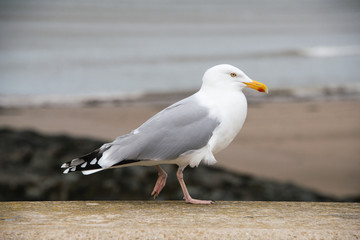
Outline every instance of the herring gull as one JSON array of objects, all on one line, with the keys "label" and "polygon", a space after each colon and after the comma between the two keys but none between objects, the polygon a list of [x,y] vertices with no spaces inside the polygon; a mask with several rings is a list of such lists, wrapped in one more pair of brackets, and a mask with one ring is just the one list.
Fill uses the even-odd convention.
[{"label": "herring gull", "polygon": [[227,64],[221,64],[208,69],[203,76],[201,89],[193,95],[171,105],[155,115],[139,127],[128,134],[119,137],[110,143],[106,143],[96,150],[88,154],[63,164],[61,168],[66,168],[64,173],[79,171],[86,175],[112,168],[135,166],[155,166],[158,172],[158,178],[151,195],[156,198],[164,187],[167,179],[167,173],[159,166],[163,164],[178,164],[177,177],[183,192],[186,203],[199,204],[210,204],[214,201],[193,199],[190,195],[183,180],[183,171],[186,166],[195,167],[202,162],[210,165],[217,163],[214,154],[226,148],[232,141],[241,129],[247,114],[247,102],[242,90],[247,87],[263,92],[268,92],[267,87],[262,83],[252,80],[242,70]]}]

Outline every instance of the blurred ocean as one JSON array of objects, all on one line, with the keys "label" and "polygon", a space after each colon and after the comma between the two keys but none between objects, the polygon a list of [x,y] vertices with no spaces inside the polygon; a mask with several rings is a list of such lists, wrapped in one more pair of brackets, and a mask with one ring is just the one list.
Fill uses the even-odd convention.
[{"label": "blurred ocean", "polygon": [[107,0],[103,1],[2,0],[0,3],[0,104],[17,100],[15,99],[55,98],[59,101],[90,96],[119,96],[129,94],[195,90],[200,86],[203,73],[207,68],[220,63],[227,63],[237,66],[246,72],[251,78],[266,83],[270,89],[318,89],[326,87],[360,90],[360,1],[356,0],[259,0],[255,1],[213,0],[178,1],[174,0],[122,1]]}]

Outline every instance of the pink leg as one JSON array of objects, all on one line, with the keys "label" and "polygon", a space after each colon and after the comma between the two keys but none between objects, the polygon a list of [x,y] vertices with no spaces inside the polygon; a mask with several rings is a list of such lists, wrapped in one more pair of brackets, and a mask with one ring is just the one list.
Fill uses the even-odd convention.
[{"label": "pink leg", "polygon": [[167,174],[160,166],[155,166],[158,171],[158,178],[154,188],[151,194],[154,198],[155,199],[159,194],[165,185],[166,184]]},{"label": "pink leg", "polygon": [[185,183],[183,179],[183,170],[184,168],[179,167],[178,171],[177,172],[177,177],[182,189],[184,194],[184,198],[186,202],[186,203],[197,204],[211,204],[215,202],[208,200],[203,200],[193,199],[190,195],[186,187]]}]

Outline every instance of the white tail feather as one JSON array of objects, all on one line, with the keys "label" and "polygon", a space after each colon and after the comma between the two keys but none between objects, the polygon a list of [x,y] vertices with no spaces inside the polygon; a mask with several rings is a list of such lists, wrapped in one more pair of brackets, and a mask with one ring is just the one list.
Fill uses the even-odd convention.
[{"label": "white tail feather", "polygon": [[101,171],[105,169],[95,169],[93,170],[88,170],[82,171],[83,175],[88,175]]}]

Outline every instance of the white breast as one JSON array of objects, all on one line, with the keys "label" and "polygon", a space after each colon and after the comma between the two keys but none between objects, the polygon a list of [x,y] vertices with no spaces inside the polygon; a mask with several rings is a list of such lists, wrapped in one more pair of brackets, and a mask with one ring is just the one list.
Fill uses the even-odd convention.
[{"label": "white breast", "polygon": [[227,147],[233,140],[241,129],[245,121],[247,113],[247,102],[245,96],[242,91],[236,90],[238,91],[230,91],[225,93],[217,91],[199,91],[197,95],[200,103],[210,109],[210,116],[218,119],[220,122],[219,126],[216,128],[209,142],[210,148],[213,153],[217,153]]}]

